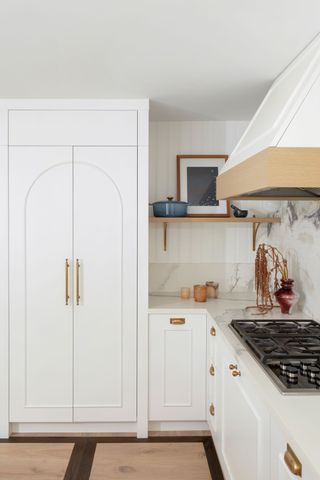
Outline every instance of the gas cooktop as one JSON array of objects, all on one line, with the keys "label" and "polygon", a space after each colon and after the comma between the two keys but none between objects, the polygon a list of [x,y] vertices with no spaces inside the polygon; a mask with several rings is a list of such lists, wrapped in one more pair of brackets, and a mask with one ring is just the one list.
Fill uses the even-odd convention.
[{"label": "gas cooktop", "polygon": [[250,349],[282,393],[320,393],[320,324],[311,320],[272,320],[254,319],[252,320],[232,320],[229,326],[235,331],[241,342]]}]

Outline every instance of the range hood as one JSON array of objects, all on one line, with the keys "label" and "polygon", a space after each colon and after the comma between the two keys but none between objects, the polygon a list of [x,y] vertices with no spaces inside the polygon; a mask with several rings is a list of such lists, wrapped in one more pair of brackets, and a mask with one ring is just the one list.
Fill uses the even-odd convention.
[{"label": "range hood", "polygon": [[258,110],[217,178],[217,199],[235,198],[258,199],[320,199],[320,33],[305,50],[292,62],[274,82]]}]

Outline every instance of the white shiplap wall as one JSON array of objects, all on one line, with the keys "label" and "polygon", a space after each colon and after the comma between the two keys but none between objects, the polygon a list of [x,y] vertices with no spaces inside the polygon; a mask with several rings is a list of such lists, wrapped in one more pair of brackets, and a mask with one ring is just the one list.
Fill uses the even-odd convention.
[{"label": "white shiplap wall", "polygon": [[[207,122],[151,122],[150,129],[150,201],[163,200],[169,195],[176,196],[176,154],[230,154],[246,127],[248,122],[219,122],[209,121]],[[150,225],[150,263],[252,263],[254,256],[251,249],[251,226],[232,224],[185,224],[168,226],[168,252],[163,252],[163,237],[161,225]]]}]

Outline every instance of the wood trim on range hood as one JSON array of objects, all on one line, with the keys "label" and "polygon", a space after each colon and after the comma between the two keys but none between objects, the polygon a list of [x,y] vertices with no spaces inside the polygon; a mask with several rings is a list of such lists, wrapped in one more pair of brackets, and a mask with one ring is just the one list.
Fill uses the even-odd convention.
[{"label": "wood trim on range hood", "polygon": [[246,160],[224,172],[217,177],[217,199],[246,198],[251,200],[258,199],[279,199],[320,200],[320,148],[290,147],[269,147],[250,157]]}]

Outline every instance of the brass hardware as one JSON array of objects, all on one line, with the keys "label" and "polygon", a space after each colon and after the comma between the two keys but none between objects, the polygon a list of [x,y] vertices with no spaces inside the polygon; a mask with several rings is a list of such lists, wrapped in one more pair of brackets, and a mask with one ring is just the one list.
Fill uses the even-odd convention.
[{"label": "brass hardware", "polygon": [[80,271],[79,273],[80,267],[80,263],[78,257],[76,260],[76,304],[79,305],[80,299]]},{"label": "brass hardware", "polygon": [[209,372],[211,376],[214,376],[215,374],[215,368],[211,363],[210,369],[209,367]]},{"label": "brass hardware", "polygon": [[215,415],[215,408],[213,404],[214,403],[211,403],[209,409],[210,415],[213,416]]},{"label": "brass hardware", "polygon": [[185,324],[185,318],[170,318],[170,324],[175,325],[180,325]]},{"label": "brass hardware", "polygon": [[68,258],[66,258],[65,263],[65,305],[68,305],[69,297],[70,299],[69,292],[69,263]]},{"label": "brass hardware", "polygon": [[229,369],[232,370],[236,370],[238,368],[237,364],[229,364]]},{"label": "brass hardware", "polygon": [[164,242],[164,248],[163,246],[164,251],[167,251],[167,231],[168,223],[164,223],[163,226]]},{"label": "brass hardware", "polygon": [[241,376],[241,372],[237,370],[233,370],[235,371],[232,371],[232,376],[234,377]]},{"label": "brass hardware", "polygon": [[211,327],[210,332],[211,337],[212,336],[216,336],[216,329],[213,327]]},{"label": "brass hardware", "polygon": [[302,476],[302,465],[301,463],[292,449],[289,444],[287,444],[287,448],[285,453],[284,456],[284,460],[287,466],[291,473],[297,476]]}]

